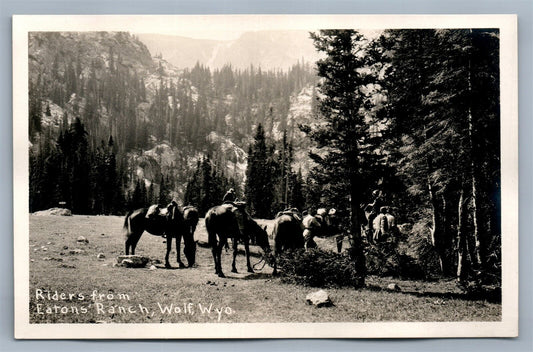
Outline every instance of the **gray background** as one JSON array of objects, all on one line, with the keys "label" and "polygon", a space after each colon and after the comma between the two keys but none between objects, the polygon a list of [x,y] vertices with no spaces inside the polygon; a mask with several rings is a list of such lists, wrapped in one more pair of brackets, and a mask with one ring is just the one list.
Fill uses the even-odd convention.
[{"label": "gray background", "polygon": [[[533,249],[531,233],[533,229],[532,204],[532,113],[533,91],[532,86],[533,0],[383,0],[278,0],[274,1],[218,0],[175,1],[165,0],[118,0],[112,1],[94,0],[0,0],[0,149],[0,168],[3,172],[0,187],[1,212],[0,217],[2,232],[0,239],[0,350],[11,351],[42,351],[75,350],[80,352],[97,350],[130,351],[201,351],[205,350],[230,351],[276,351],[281,350],[302,351],[326,351],[332,349],[339,351],[450,351],[533,351],[533,338],[532,279],[533,257],[529,251]],[[12,192],[13,188],[12,173],[13,154],[12,139],[12,79],[11,18],[13,14],[255,14],[518,14],[519,52],[519,75],[520,227],[520,337],[516,339],[453,339],[355,340],[263,340],[153,341],[14,341],[13,336],[13,227]]]}]

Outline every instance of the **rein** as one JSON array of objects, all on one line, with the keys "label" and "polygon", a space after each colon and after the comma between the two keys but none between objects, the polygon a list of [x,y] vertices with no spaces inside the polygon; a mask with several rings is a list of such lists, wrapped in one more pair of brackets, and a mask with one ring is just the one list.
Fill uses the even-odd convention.
[{"label": "rein", "polygon": [[[255,264],[253,265],[253,269],[256,270],[261,271],[265,267],[267,263],[264,256],[263,256],[261,260]],[[262,261],[263,263],[262,268],[258,269],[255,267],[261,263]]]},{"label": "rein", "polygon": [[262,257],[258,262],[253,265],[253,269],[256,270],[256,267],[260,264],[262,263],[264,264],[260,267],[262,268],[257,269],[259,271],[263,270],[267,263],[267,259],[266,261],[267,256],[271,253],[270,250],[267,252],[265,251],[264,255]]}]

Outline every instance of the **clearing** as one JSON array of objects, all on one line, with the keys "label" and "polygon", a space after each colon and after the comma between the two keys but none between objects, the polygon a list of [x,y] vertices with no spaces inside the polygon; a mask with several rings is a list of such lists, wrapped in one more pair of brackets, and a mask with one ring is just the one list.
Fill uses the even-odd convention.
[{"label": "clearing", "polygon": [[[244,255],[237,256],[238,275],[231,273],[231,250],[223,254],[222,265],[227,278],[216,277],[210,249],[198,245],[197,256],[198,267],[189,269],[166,269],[159,263],[156,270],[126,268],[113,266],[117,256],[124,253],[124,244],[122,231],[123,217],[111,216],[30,216],[29,250],[30,254],[30,323],[170,323],[187,322],[194,323],[217,322],[347,322],[390,321],[421,321],[432,322],[455,321],[499,321],[501,317],[501,305],[482,300],[470,300],[465,298],[451,280],[435,282],[408,281],[391,278],[367,277],[367,288],[356,290],[348,288],[327,290],[333,302],[334,307],[318,308],[306,304],[306,295],[319,289],[286,284],[271,275],[272,269],[267,266],[254,274],[247,274]],[[163,238],[144,233],[138,245],[136,254],[150,257],[154,262],[163,261],[166,248]],[[205,222],[201,218],[195,236],[201,242],[206,240]],[[397,283],[402,292],[392,292],[384,289],[391,283]],[[317,243],[324,248],[333,248],[332,241],[319,239]],[[258,223],[268,225],[270,234],[272,221],[265,220]],[[177,267],[174,250],[170,262]],[[79,236],[84,236],[89,242],[77,242]],[[259,261],[259,257],[251,257],[252,265]],[[96,258],[101,253],[105,258]]]}]

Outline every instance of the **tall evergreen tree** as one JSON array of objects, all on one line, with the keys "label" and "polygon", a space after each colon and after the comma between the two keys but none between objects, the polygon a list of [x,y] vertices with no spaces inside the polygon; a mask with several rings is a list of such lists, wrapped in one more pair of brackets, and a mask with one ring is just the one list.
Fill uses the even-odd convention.
[{"label": "tall evergreen tree", "polygon": [[366,120],[370,107],[366,96],[363,92],[364,87],[376,79],[367,68],[371,65],[369,56],[365,54],[365,40],[361,34],[352,30],[323,30],[311,34],[316,49],[327,56],[317,62],[318,74],[322,79],[318,87],[321,97],[317,103],[324,123],[304,128],[320,151],[311,155],[317,165],[316,174],[322,175],[320,186],[332,186],[344,188],[344,192],[336,193],[349,196],[345,205],[350,209],[350,241],[352,246],[351,255],[358,274],[356,286],[364,286],[366,270],[361,233],[360,205],[363,198],[361,185],[366,181],[363,177],[368,160],[364,158],[367,148],[369,136]]},{"label": "tall evergreen tree", "polygon": [[273,212],[272,208],[274,199],[274,193],[275,183],[273,182],[274,176],[272,169],[271,149],[267,147],[264,130],[261,124],[258,124],[254,139],[254,143],[250,146],[246,175],[245,196],[253,216],[263,218],[267,218],[271,217]]}]

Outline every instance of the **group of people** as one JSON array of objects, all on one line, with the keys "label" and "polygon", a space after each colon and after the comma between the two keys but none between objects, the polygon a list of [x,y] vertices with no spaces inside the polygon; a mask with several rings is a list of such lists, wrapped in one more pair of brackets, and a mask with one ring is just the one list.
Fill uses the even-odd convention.
[{"label": "group of people", "polygon": [[318,247],[314,239],[317,236],[335,236],[337,244],[337,249],[340,254],[342,247],[342,241],[344,237],[337,214],[336,209],[332,208],[328,211],[324,208],[320,208],[315,212],[312,210],[303,212],[303,216],[302,225],[304,229],[303,236],[304,234],[305,250]]},{"label": "group of people", "polygon": [[341,229],[336,209],[332,208],[328,211],[324,208],[320,208],[316,212],[312,209],[308,210],[304,210],[301,214],[297,208],[288,208],[276,214],[276,218],[283,215],[288,215],[293,217],[300,224],[303,231],[305,250],[318,247],[314,239],[317,236],[335,236],[337,239],[337,243],[338,251],[340,252],[342,248],[342,240],[344,236]]}]

